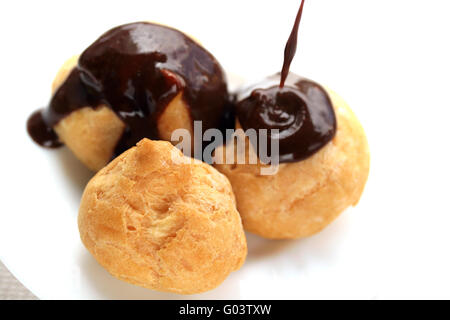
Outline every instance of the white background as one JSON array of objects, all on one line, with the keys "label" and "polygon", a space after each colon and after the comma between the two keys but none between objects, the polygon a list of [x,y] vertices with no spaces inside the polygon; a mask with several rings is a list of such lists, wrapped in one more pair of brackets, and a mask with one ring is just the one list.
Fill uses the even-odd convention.
[{"label": "white background", "polygon": [[[191,298],[354,298],[372,299],[393,298],[450,298],[450,222],[449,189],[450,59],[450,2],[445,0],[420,1],[416,0],[307,0],[301,27],[298,51],[291,70],[324,84],[338,92],[348,101],[365,127],[372,153],[371,173],[364,195],[358,207],[348,211],[322,233],[309,239],[297,241],[267,241],[249,235],[249,256],[243,269],[235,273],[217,290]],[[200,40],[218,59],[226,70],[249,80],[260,78],[280,70],[285,42],[288,37],[300,0],[156,1],[79,1],[1,1],[0,6],[1,169],[0,192],[0,258],[19,280],[40,298],[181,298],[175,295],[161,294],[128,285],[112,278],[86,253],[78,238],[76,215],[82,188],[91,175],[65,150],[47,151],[35,146],[25,134],[25,122],[31,111],[48,103],[51,82],[60,65],[69,57],[80,52],[105,31],[121,23],[146,20],[156,21],[176,27]]]}]

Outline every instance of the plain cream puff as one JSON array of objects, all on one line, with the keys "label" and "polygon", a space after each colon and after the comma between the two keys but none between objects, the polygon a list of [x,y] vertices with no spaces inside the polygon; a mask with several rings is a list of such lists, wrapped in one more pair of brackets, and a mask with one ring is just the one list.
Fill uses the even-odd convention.
[{"label": "plain cream puff", "polygon": [[239,214],[236,209],[234,195],[228,179],[211,166],[197,160],[188,158],[168,142],[144,139],[115,159],[97,173],[87,185],[82,197],[78,220],[80,235],[83,243],[96,260],[114,276],[130,283],[155,290],[187,294],[199,293],[213,289],[223,282],[228,275],[241,267],[245,259],[247,251],[246,241]]}]

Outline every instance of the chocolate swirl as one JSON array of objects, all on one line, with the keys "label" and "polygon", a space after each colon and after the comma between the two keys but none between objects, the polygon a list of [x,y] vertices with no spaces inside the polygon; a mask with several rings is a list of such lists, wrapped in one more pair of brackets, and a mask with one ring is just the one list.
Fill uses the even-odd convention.
[{"label": "chocolate swirl", "polygon": [[27,125],[30,136],[39,144],[46,147],[58,147],[60,143],[53,129],[56,124],[72,112],[87,106],[94,108],[104,104],[116,113],[119,118],[126,124],[126,129],[116,147],[115,156],[130,148],[143,138],[160,139],[157,128],[157,120],[171,100],[179,93],[188,105],[191,119],[202,121],[203,129],[220,128],[227,115],[228,97],[227,87],[223,70],[217,61],[207,50],[179,31],[168,27],[150,23],[133,23],[117,27],[107,32],[83,52],[76,67],[53,96],[48,107],[33,114],[29,119]]},{"label": "chocolate swirl", "polygon": [[[327,93],[321,86],[314,82],[291,73],[287,77],[283,88],[279,88],[280,78],[279,73],[266,79],[262,82],[254,85],[239,93],[236,108],[237,117],[243,129],[268,129],[267,146],[271,146],[271,140],[276,139],[279,144],[279,163],[301,161],[311,156],[324,146],[334,137],[337,126],[336,119],[332,103]],[[270,129],[279,129],[279,134],[271,133]]]}]

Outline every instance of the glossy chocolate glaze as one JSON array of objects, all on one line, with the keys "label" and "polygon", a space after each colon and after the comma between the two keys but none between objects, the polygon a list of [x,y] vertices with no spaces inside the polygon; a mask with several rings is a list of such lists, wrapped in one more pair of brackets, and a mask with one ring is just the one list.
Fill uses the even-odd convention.
[{"label": "glossy chocolate glaze", "polygon": [[[302,0],[292,31],[286,45],[282,72],[268,78],[261,82],[254,85],[239,93],[236,108],[236,113],[240,123],[244,130],[253,129],[268,129],[267,146],[269,151],[272,140],[279,140],[279,163],[292,162],[304,160],[314,154],[324,146],[334,137],[337,126],[335,113],[330,99],[326,91],[319,84],[289,72],[289,68],[296,51],[298,31],[304,6],[304,0]],[[280,134],[270,134],[270,129],[278,129]]]},{"label": "glossy chocolate glaze", "polygon": [[[331,100],[326,92],[321,86],[314,82],[291,73],[287,77],[284,88],[279,88],[280,74],[278,73],[251,87],[239,94],[236,110],[239,121],[243,129],[269,129],[267,144],[269,148],[272,139],[277,139],[279,143],[279,163],[300,161],[308,158],[324,146],[334,137],[336,130],[336,119]],[[279,129],[279,135],[270,135],[270,129]]]},{"label": "glossy chocolate glaze", "polygon": [[57,138],[52,129],[59,121],[74,111],[83,107],[97,107],[104,104],[113,110],[127,126],[116,148],[114,157],[133,146],[142,138],[159,139],[157,120],[171,100],[181,92],[183,100],[187,103],[192,120],[202,120],[203,130],[220,127],[225,122],[224,117],[227,113],[228,95],[224,72],[215,58],[202,47],[179,31],[168,27],[150,23],[135,23],[117,27],[107,32],[83,52],[79,60],[78,65],[55,93],[48,107],[40,112],[40,116],[33,115],[28,122],[28,131],[33,139],[42,146],[55,147],[59,145]]}]

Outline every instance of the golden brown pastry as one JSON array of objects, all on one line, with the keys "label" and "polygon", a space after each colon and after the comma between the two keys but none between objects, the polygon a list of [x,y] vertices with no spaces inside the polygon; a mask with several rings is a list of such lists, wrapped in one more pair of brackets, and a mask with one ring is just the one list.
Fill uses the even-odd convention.
[{"label": "golden brown pastry", "polygon": [[200,293],[215,288],[232,272],[240,268],[245,259],[247,251],[246,242],[240,218],[235,206],[235,200],[229,181],[211,166],[196,160],[187,158],[168,142],[144,139],[138,144],[118,157],[97,173],[87,185],[82,198],[78,219],[81,238],[84,244],[101,265],[117,278],[150,289],[186,294]]},{"label": "golden brown pastry", "polygon": [[354,114],[344,100],[331,90],[327,90],[331,99],[337,119],[337,131],[332,141],[310,157],[302,161],[290,163],[280,163],[278,172],[274,175],[261,175],[260,165],[244,164],[220,164],[214,165],[219,171],[227,176],[231,183],[236,197],[237,206],[242,218],[244,228],[251,232],[267,238],[280,239],[300,238],[312,235],[320,231],[333,221],[346,208],[357,204],[363,191],[369,172],[369,148],[363,128]]}]

